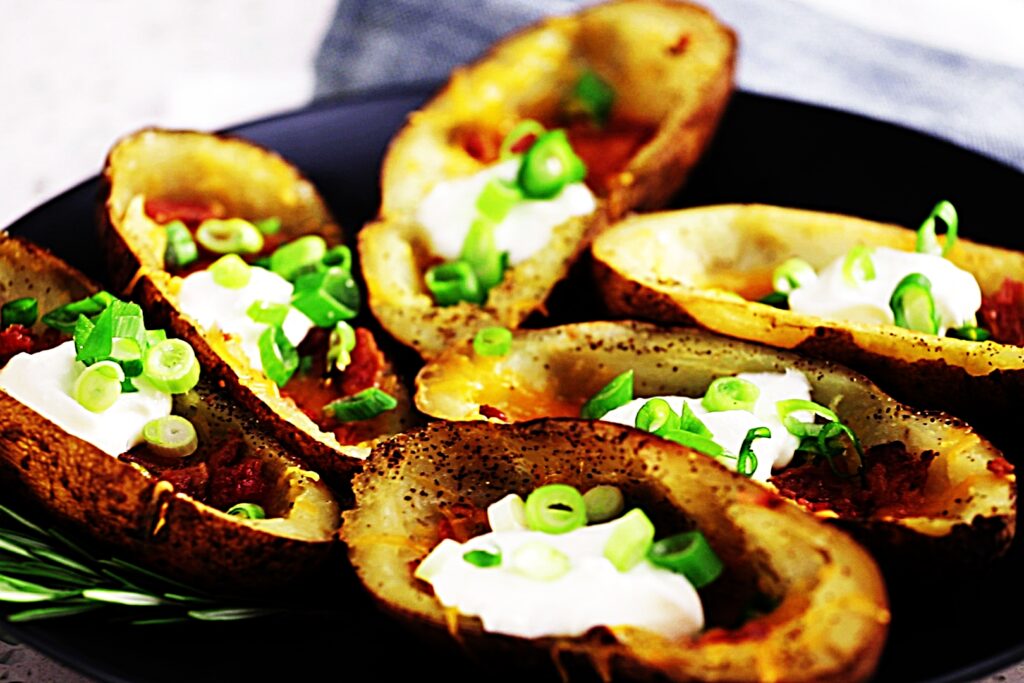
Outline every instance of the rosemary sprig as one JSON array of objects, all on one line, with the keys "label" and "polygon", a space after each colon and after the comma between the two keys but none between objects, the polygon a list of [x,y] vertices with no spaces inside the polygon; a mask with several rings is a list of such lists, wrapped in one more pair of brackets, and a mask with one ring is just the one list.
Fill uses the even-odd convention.
[{"label": "rosemary sprig", "polygon": [[25,608],[6,615],[10,622],[21,622],[93,613],[110,618],[123,619],[138,625],[148,625],[202,621],[230,621],[255,618],[292,610],[293,606],[219,596],[191,587],[119,558],[97,559],[57,531],[40,527],[5,506],[0,505],[0,603],[22,604]]}]

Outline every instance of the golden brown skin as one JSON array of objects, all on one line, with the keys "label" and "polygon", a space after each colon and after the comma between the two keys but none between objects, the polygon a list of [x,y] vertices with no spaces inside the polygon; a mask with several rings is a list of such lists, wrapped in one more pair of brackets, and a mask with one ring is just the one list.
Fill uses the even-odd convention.
[{"label": "golden brown skin", "polygon": [[[274,441],[260,434],[251,415],[216,392],[208,382],[202,382],[195,391],[175,398],[175,412],[191,419],[202,436],[241,432],[251,456],[262,458],[275,481],[272,487],[276,501],[269,507],[267,520],[240,520],[174,491],[172,486],[68,433],[0,389],[0,476],[10,490],[36,501],[60,521],[70,523],[99,540],[118,547],[158,569],[196,584],[235,591],[260,589],[280,585],[313,572],[328,556],[340,518],[338,505],[315,473],[303,469]],[[100,289],[84,276],[44,250],[19,239],[0,235],[0,302],[29,295],[39,298],[41,314]],[[39,322],[34,331],[46,329]]]},{"label": "golden brown skin", "polygon": [[[1024,348],[993,342],[973,342],[915,332],[895,327],[831,321],[749,301],[771,292],[771,270],[789,256],[802,257],[818,270],[859,243],[914,251],[915,233],[907,229],[839,215],[759,205],[725,205],[631,217],[604,234],[593,245],[595,273],[607,305],[613,314],[670,323],[696,324],[711,331],[837,361],[866,374],[899,399],[924,407],[941,409],[963,417],[1006,448],[1017,439],[1007,432],[1006,408],[1024,392]],[[959,239],[947,258],[976,277],[985,296],[997,291],[1005,277],[1024,281],[1024,254]]]},{"label": "golden brown skin", "polygon": [[[379,219],[360,232],[359,247],[372,310],[387,330],[428,359],[454,341],[491,325],[516,328],[531,312],[542,309],[548,294],[595,235],[629,209],[659,207],[678,189],[710,140],[732,90],[736,37],[705,10],[686,3],[663,0],[619,0],[590,8],[573,15],[547,19],[499,42],[481,60],[455,71],[447,85],[421,110],[414,112],[390,145],[382,170],[382,203]],[[594,69],[618,94],[613,114],[654,126],[654,136],[635,153],[613,179],[591,216],[573,219],[555,228],[547,247],[509,270],[483,306],[465,303],[447,307],[435,306],[422,278],[434,259],[424,231],[415,218],[417,207],[439,180],[475,174],[485,165],[468,153],[459,140],[465,131],[496,131],[502,136],[525,117],[550,121],[584,68]]]},{"label": "golden brown skin", "polygon": [[[323,431],[261,372],[254,371],[238,345],[216,330],[204,330],[177,308],[177,293],[182,279],[165,270],[166,231],[145,213],[146,200],[213,202],[222,207],[225,216],[259,220],[274,215],[282,220],[282,243],[306,234],[319,234],[331,246],[341,243],[341,233],[313,185],[277,154],[244,140],[205,133],[149,129],[125,137],[112,148],[105,165],[101,235],[114,285],[140,302],[150,318],[191,343],[203,365],[280,440],[318,470],[339,481],[347,480],[368,452],[368,443],[340,443],[333,433]],[[385,436],[399,431],[410,423],[408,393],[387,361],[380,388],[398,399],[399,407],[367,422],[371,432]]]},{"label": "golden brown skin", "polygon": [[[866,679],[874,670],[886,636],[889,613],[883,582],[871,557],[845,535],[813,518],[753,483],[712,463],[706,456],[642,432],[607,423],[577,420],[541,420],[518,425],[438,423],[380,444],[355,482],[358,507],[345,513],[342,534],[357,574],[385,609],[439,638],[447,633],[473,651],[516,661],[520,665],[588,663],[603,675],[618,678],[688,681],[853,681]],[[778,608],[735,629],[712,628],[694,637],[672,640],[628,626],[595,630],[582,637],[529,640],[485,633],[478,619],[447,614],[425,583],[413,579],[414,568],[437,542],[444,514],[458,504],[481,509],[512,491],[524,496],[538,486],[557,481],[585,490],[601,483],[620,486],[629,504],[646,510],[662,533],[697,527],[703,532],[728,569],[720,581],[737,592],[759,591],[779,600]]]},{"label": "golden brown skin", "polygon": [[663,328],[643,323],[592,322],[538,330],[516,330],[509,353],[499,358],[476,356],[468,343],[458,345],[425,366],[417,378],[416,404],[424,413],[447,420],[481,420],[484,405],[513,422],[549,416],[577,416],[583,403],[618,374],[633,369],[636,396],[675,395],[702,396],[713,378],[745,372],[784,372],[788,367],[805,373],[812,387],[812,400],[832,408],[859,437],[865,448],[900,441],[916,459],[929,450],[939,454],[929,463],[923,497],[901,510],[889,510],[871,517],[834,520],[866,543],[880,557],[903,563],[973,566],[1003,554],[1013,539],[1016,515],[1016,485],[1014,473],[1000,452],[963,422],[942,413],[917,411],[890,398],[868,379],[837,365],[726,338],[695,329]]}]

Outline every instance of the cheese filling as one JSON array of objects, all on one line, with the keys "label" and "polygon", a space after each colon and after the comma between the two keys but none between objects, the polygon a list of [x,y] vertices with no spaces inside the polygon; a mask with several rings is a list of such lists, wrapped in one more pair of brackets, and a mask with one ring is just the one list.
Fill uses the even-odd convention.
[{"label": "cheese filling", "polygon": [[[431,584],[440,603],[464,615],[478,617],[487,631],[528,638],[551,636],[579,636],[595,626],[627,626],[643,628],[672,639],[687,636],[702,630],[704,622],[703,609],[698,593],[684,576],[642,561],[626,572],[620,572],[603,554],[606,543],[620,520],[581,527],[567,533],[555,535],[509,525],[462,543],[449,539],[442,541],[419,566],[415,575]],[[571,569],[555,580],[541,580],[521,575],[507,558],[514,558],[517,549],[528,543],[545,543],[569,557]],[[479,567],[465,560],[463,555],[476,549],[499,554],[504,559],[497,567]]]},{"label": "cheese filling", "polygon": [[793,311],[816,316],[869,324],[894,324],[894,316],[890,306],[890,299],[901,280],[912,273],[921,273],[931,282],[931,292],[940,321],[938,334],[943,336],[949,328],[975,323],[975,314],[981,306],[982,298],[980,287],[972,274],[959,268],[944,257],[931,254],[901,251],[884,247],[876,247],[870,252],[875,274],[874,279],[852,283],[843,274],[844,256],[838,258],[822,269],[816,278],[789,293],[789,308]]},{"label": "cheese filling", "polygon": [[[425,229],[435,254],[447,260],[458,260],[472,223],[478,215],[476,203],[485,186],[494,178],[514,182],[521,161],[513,159],[487,167],[474,175],[439,182],[421,203],[417,212],[417,220]],[[597,208],[594,196],[583,182],[566,185],[556,197],[547,200],[525,199],[515,203],[495,229],[496,250],[508,252],[510,264],[520,263],[542,249],[550,239],[552,229],[573,217],[590,214]]]},{"label": "cheese filling", "polygon": [[[786,429],[779,418],[777,407],[779,401],[791,399],[810,400],[810,384],[802,372],[787,369],[785,373],[741,373],[735,376],[757,385],[760,393],[752,411],[732,410],[710,412],[703,407],[700,398],[673,396],[661,396],[678,415],[686,404],[711,432],[713,440],[733,456],[738,455],[748,430],[766,426],[771,432],[770,438],[760,438],[753,441],[751,448],[757,457],[757,466],[751,478],[763,482],[770,478],[773,470],[783,468],[791,462],[800,441]],[[634,426],[639,409],[654,396],[636,399],[605,414],[601,419],[628,426]],[[719,461],[729,469],[736,470],[737,461],[736,457],[720,457]],[[811,414],[801,411],[792,414],[802,421],[812,421]]]},{"label": "cheese filling", "polygon": [[143,442],[142,429],[149,421],[170,415],[172,408],[172,396],[153,388],[142,376],[132,379],[138,392],[122,393],[111,407],[100,413],[91,412],[80,404],[72,395],[74,383],[84,366],[75,360],[76,353],[74,341],[68,341],[54,348],[31,354],[23,353],[14,356],[0,371],[0,389],[49,420],[68,433],[94,445],[114,457],[124,453]]}]

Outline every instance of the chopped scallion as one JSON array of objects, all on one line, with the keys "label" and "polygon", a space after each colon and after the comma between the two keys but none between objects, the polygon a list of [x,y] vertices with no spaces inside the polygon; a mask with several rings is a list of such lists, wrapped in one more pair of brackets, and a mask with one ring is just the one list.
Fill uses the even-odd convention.
[{"label": "chopped scallion", "polygon": [[702,533],[698,531],[689,531],[657,541],[651,547],[647,555],[650,562],[655,565],[684,575],[695,588],[701,588],[711,583],[721,575],[724,566],[720,559],[710,546]]},{"label": "chopped scallion", "polygon": [[188,392],[198,383],[201,368],[191,345],[181,339],[168,339],[148,348],[145,353],[143,375],[153,386],[161,391],[172,394],[180,394]]},{"label": "chopped scallion", "polygon": [[864,245],[857,245],[848,252],[844,260],[842,268],[843,278],[848,285],[855,287],[859,286],[863,283],[874,280],[876,276],[872,255],[872,249]]},{"label": "chopped scallion", "polygon": [[494,553],[484,550],[472,550],[463,554],[463,559],[468,563],[480,568],[491,568],[501,565],[501,553]]},{"label": "chopped scallion", "polygon": [[299,276],[316,268],[327,253],[327,246],[325,240],[317,235],[307,235],[298,238],[279,247],[270,257],[270,270],[287,280],[294,282]]},{"label": "chopped scallion", "polygon": [[261,334],[258,341],[258,346],[264,374],[280,387],[285,386],[296,370],[299,362],[298,353],[296,349],[289,340],[280,326],[269,326]]},{"label": "chopped scallion", "polygon": [[762,438],[771,438],[771,430],[767,427],[762,426],[754,428],[748,430],[743,441],[737,458],[736,469],[737,473],[747,477],[752,477],[756,471],[759,463],[757,456],[753,451],[752,445],[755,439]]},{"label": "chopped scallion", "polygon": [[506,328],[494,326],[485,328],[476,333],[472,343],[474,351],[477,355],[497,357],[504,356],[508,353],[511,348],[512,338],[512,332]]},{"label": "chopped scallion", "polygon": [[101,413],[112,407],[122,393],[122,386],[125,376],[120,366],[111,361],[101,361],[85,368],[77,378],[72,389],[72,394],[77,402],[89,411],[96,413]]},{"label": "chopped scallion", "polygon": [[0,309],[0,328],[5,328],[11,325],[21,325],[27,327],[34,325],[38,317],[38,302],[36,298],[32,297],[24,297],[4,303]]},{"label": "chopped scallion", "polygon": [[166,266],[170,270],[176,270],[187,266],[194,262],[198,259],[198,250],[191,233],[182,221],[176,220],[165,225],[166,245],[164,257]]},{"label": "chopped scallion", "polygon": [[587,69],[581,75],[574,86],[566,108],[568,115],[581,114],[586,116],[597,125],[602,126],[606,123],[615,100],[615,90],[594,71]]},{"label": "chopped scallion", "polygon": [[702,400],[702,406],[710,412],[733,410],[739,410],[752,411],[760,394],[759,388],[753,383],[738,377],[719,377],[712,382]]},{"label": "chopped scallion", "polygon": [[948,336],[969,341],[985,341],[991,338],[991,333],[984,328],[969,324],[955,328],[951,328],[947,333]]},{"label": "chopped scallion", "polygon": [[240,218],[220,219],[210,218],[203,221],[196,230],[196,240],[206,249],[211,252],[221,254],[235,253],[254,254],[262,250],[264,242],[263,235],[256,226],[244,219]]},{"label": "chopped scallion", "polygon": [[606,543],[603,553],[606,558],[621,572],[629,571],[645,557],[653,542],[655,531],[654,525],[642,510],[634,508],[627,513],[617,522]]},{"label": "chopped scallion", "polygon": [[152,420],[143,427],[142,435],[145,440],[150,451],[159,457],[172,458],[183,458],[193,454],[198,446],[198,439],[195,427],[188,419],[177,415],[170,415]]},{"label": "chopped scallion", "polygon": [[563,534],[585,525],[587,521],[586,506],[583,497],[574,487],[563,484],[549,484],[534,490],[527,498],[525,504],[526,525],[531,529],[550,534]]},{"label": "chopped scallion", "polygon": [[476,208],[482,216],[498,224],[505,218],[512,207],[523,199],[523,194],[517,184],[496,178],[489,181],[484,187],[477,199]]},{"label": "chopped scallion", "polygon": [[510,562],[512,570],[530,579],[541,581],[553,581],[565,575],[571,568],[571,562],[568,556],[557,549],[541,541],[529,541],[519,546],[513,553]]},{"label": "chopped scallion", "polygon": [[273,216],[254,222],[254,224],[259,231],[264,235],[274,235],[278,233],[282,226],[282,221],[279,217]]},{"label": "chopped scallion", "polygon": [[583,494],[583,499],[588,523],[603,523],[616,518],[621,515],[625,504],[624,497],[620,489],[613,485],[598,485],[590,489]]},{"label": "chopped scallion", "polygon": [[581,417],[587,419],[599,419],[612,410],[628,403],[633,399],[634,389],[633,385],[634,377],[634,370],[628,370],[615,377],[584,404],[581,410]]},{"label": "chopped scallion", "polygon": [[[917,231],[916,252],[945,256],[953,247],[957,241],[958,231],[958,216],[955,207],[948,201],[939,201]],[[947,228],[946,237],[942,246],[939,245],[936,233],[936,219],[941,220]]]},{"label": "chopped scallion", "polygon": [[500,159],[504,160],[521,154],[527,151],[530,146],[546,132],[544,127],[536,121],[531,119],[525,119],[516,125],[505,137],[500,148]]},{"label": "chopped scallion", "polygon": [[907,329],[937,335],[941,322],[931,290],[931,281],[921,273],[911,273],[902,279],[895,289],[890,299],[889,304],[894,316],[895,325]]},{"label": "chopped scallion", "polygon": [[325,406],[325,410],[340,422],[351,422],[371,419],[381,414],[397,407],[397,400],[385,392],[375,387],[371,387],[352,396],[334,401]]},{"label": "chopped scallion", "polygon": [[209,269],[215,284],[228,289],[241,289],[247,286],[251,278],[251,268],[241,257],[234,253],[230,253],[223,256],[213,263]]},{"label": "chopped scallion", "polygon": [[233,506],[226,511],[226,514],[239,517],[246,519],[265,519],[266,515],[265,511],[260,505],[251,503],[240,503]]},{"label": "chopped scallion", "polygon": [[351,351],[355,349],[356,341],[355,330],[346,322],[340,320],[330,334],[327,356],[327,364],[340,372],[345,370],[351,362]]},{"label": "chopped scallion", "polygon": [[667,401],[661,398],[652,398],[644,403],[638,412],[635,419],[635,428],[654,433],[675,430],[680,428],[679,416],[673,410]]},{"label": "chopped scallion", "polygon": [[480,286],[472,267],[461,260],[430,267],[425,276],[425,283],[437,304],[441,306],[453,305],[464,301],[478,304],[483,302],[486,295]]},{"label": "chopped scallion", "polygon": [[255,322],[262,324],[273,326],[282,326],[287,316],[290,308],[289,304],[274,303],[258,300],[251,303],[246,312],[248,317]]},{"label": "chopped scallion", "polygon": [[788,294],[794,290],[811,282],[817,277],[813,267],[802,259],[794,257],[788,259],[778,266],[773,272],[772,283],[776,292]]},{"label": "chopped scallion", "polygon": [[525,155],[519,171],[517,182],[526,197],[541,199],[549,199],[558,195],[566,185],[584,180],[587,170],[585,164],[574,152],[564,130],[559,129],[548,132],[541,136]]}]

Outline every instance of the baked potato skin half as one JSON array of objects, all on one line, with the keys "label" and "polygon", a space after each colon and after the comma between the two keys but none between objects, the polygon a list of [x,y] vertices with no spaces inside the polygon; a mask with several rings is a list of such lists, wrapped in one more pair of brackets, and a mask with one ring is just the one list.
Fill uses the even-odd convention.
[{"label": "baked potato skin half", "polygon": [[633,369],[636,396],[703,395],[713,378],[744,372],[781,372],[788,368],[802,371],[810,381],[815,402],[831,406],[857,434],[865,449],[894,442],[902,443],[916,459],[931,451],[939,454],[929,463],[922,496],[902,510],[881,511],[871,516],[832,520],[864,542],[889,570],[938,564],[968,568],[982,564],[1005,552],[1013,538],[1016,518],[1016,480],[1012,467],[990,443],[961,421],[941,413],[917,411],[894,400],[864,377],[834,364],[714,335],[704,331],[630,322],[592,322],[538,330],[516,330],[510,351],[503,357],[480,357],[466,344],[458,345],[422,368],[417,379],[416,406],[430,416],[451,420],[483,420],[482,406],[488,416],[500,415],[512,422],[548,416],[577,416],[584,402],[618,374]]},{"label": "baked potato skin half", "polygon": [[[475,63],[455,70],[449,82],[428,104],[413,114],[391,143],[383,163],[381,216],[360,233],[359,246],[372,311],[391,334],[429,359],[455,340],[492,325],[516,328],[532,311],[541,310],[548,294],[595,235],[628,210],[661,206],[679,187],[711,139],[732,90],[736,40],[732,32],[701,7],[667,0],[621,0],[589,8],[570,16],[549,18],[501,41]],[[486,305],[435,306],[422,277],[431,260],[429,243],[414,214],[437,180],[470,175],[484,166],[459,143],[464,133],[482,130],[503,135],[525,117],[550,122],[584,66],[611,84],[617,94],[616,112],[625,118],[651,124],[655,133],[598,192],[598,208],[589,216],[572,219],[555,228],[546,247],[506,272],[503,283],[491,290]]]},{"label": "baked potato skin half", "polygon": [[[202,365],[268,429],[289,448],[342,488],[370,449],[361,443],[340,443],[334,434],[323,430],[261,372],[254,372],[245,356],[217,330],[204,331],[176,306],[181,279],[165,270],[166,236],[162,226],[147,216],[143,199],[212,203],[222,208],[225,216],[259,220],[273,215],[281,219],[280,243],[307,234],[319,234],[331,246],[341,243],[341,233],[312,183],[277,154],[242,139],[196,132],[146,129],[121,139],[110,151],[102,175],[104,204],[100,220],[100,233],[114,285],[142,304],[149,318],[192,344]],[[398,432],[411,423],[408,394],[387,357],[383,359],[380,388],[398,399],[398,407],[362,424],[359,432],[376,436]]]},{"label": "baked potato skin half", "polygon": [[[354,569],[384,609],[439,637],[448,634],[471,650],[533,665],[553,658],[564,665],[564,656],[589,662],[606,677],[647,680],[710,681],[849,681],[866,679],[874,669],[886,635],[889,614],[884,588],[877,568],[867,553],[842,533],[788,505],[774,495],[685,448],[618,425],[578,420],[543,420],[517,425],[437,423],[380,444],[355,482],[358,507],[345,513],[342,531]],[[466,504],[480,509],[511,491],[524,495],[537,486],[557,481],[585,489],[603,482],[621,487],[630,505],[644,508],[660,528],[692,524],[703,532],[735,579],[781,600],[776,610],[733,631],[715,627],[693,637],[674,641],[631,628],[597,629],[582,637],[529,640],[483,633],[479,620],[447,614],[426,586],[412,577],[416,565],[439,540],[438,527],[448,507]]]},{"label": "baked potato skin half", "polygon": [[[116,546],[162,571],[198,585],[234,591],[248,591],[283,585],[313,571],[329,556],[340,517],[338,505],[317,475],[301,469],[290,457],[281,455],[280,446],[259,434],[251,417],[202,383],[196,407],[184,408],[180,397],[176,399],[177,410],[209,422],[242,430],[250,452],[266,461],[275,478],[273,487],[278,518],[244,522],[174,491],[170,485],[72,435],[0,390],[0,476],[9,490],[40,505],[61,522],[68,523],[103,542]],[[44,250],[17,238],[0,235],[0,300],[37,296],[41,313],[90,294],[100,289],[84,276]],[[34,332],[42,332],[45,326],[38,322]]]},{"label": "baked potato skin half", "polygon": [[[974,342],[920,333],[896,327],[834,321],[774,308],[751,300],[770,292],[771,270],[789,256],[799,256],[818,269],[858,244],[915,251],[915,232],[902,228],[840,215],[760,205],[725,205],[630,217],[603,235],[593,244],[594,272],[607,306],[613,315],[668,323],[695,324],[718,333],[838,362],[865,373],[896,397],[919,406],[944,410],[966,419],[1008,449],[1013,442],[1004,421],[1005,407],[1024,392],[1024,348],[990,341]],[[960,239],[947,256],[956,266],[973,273],[986,297],[997,291],[1006,277],[1024,282],[1024,254]]]}]

